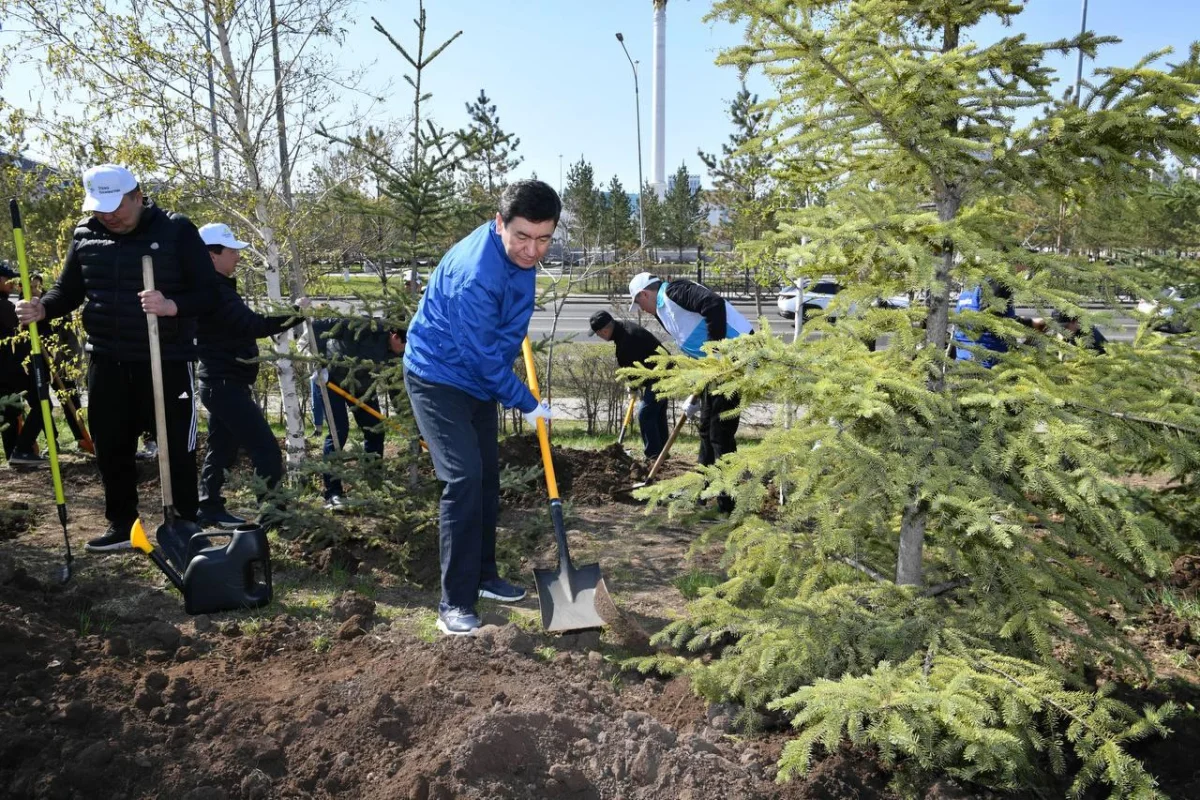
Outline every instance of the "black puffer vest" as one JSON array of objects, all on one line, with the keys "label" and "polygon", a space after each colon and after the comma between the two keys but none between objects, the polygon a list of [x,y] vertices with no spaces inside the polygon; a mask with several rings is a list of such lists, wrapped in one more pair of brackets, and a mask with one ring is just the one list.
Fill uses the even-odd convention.
[{"label": "black puffer vest", "polygon": [[[188,289],[178,251],[185,227],[193,224],[185,217],[165,212],[153,204],[146,204],[136,229],[126,234],[113,234],[92,217],[81,221],[74,231],[75,253],[80,265],[85,291],[82,319],[92,353],[124,361],[149,361],[148,322],[137,295],[143,288],[142,256],[148,255],[153,258],[156,289],[168,296]],[[158,323],[163,359],[167,361],[191,361],[195,356],[196,320],[190,317],[159,317]]]}]

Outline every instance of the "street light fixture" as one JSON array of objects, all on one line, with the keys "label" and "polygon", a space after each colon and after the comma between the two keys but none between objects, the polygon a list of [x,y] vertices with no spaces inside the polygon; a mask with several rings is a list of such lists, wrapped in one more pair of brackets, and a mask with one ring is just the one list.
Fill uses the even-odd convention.
[{"label": "street light fixture", "polygon": [[644,189],[642,170],[641,136],[640,127],[640,100],[638,82],[638,74],[636,64],[628,53],[622,33],[617,32],[616,37],[631,66],[634,80],[637,133],[638,169],[638,201],[640,246],[644,251],[645,245],[645,229],[643,199],[640,195]]}]

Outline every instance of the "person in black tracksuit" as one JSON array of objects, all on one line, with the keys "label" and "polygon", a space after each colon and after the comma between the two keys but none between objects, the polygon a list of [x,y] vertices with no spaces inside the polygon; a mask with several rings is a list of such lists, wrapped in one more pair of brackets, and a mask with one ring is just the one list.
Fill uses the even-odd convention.
[{"label": "person in black tracksuit", "polygon": [[[659,339],[642,326],[632,322],[614,319],[608,311],[597,311],[590,317],[590,325],[593,333],[603,339],[614,343],[618,367],[649,366],[645,361],[652,356],[666,354]],[[638,410],[638,422],[644,446],[644,455],[649,459],[655,459],[661,452],[669,435],[666,400],[656,395],[653,382],[648,382],[642,386],[640,406]]]},{"label": "person in black tracksuit", "polygon": [[[376,370],[403,353],[405,335],[403,331],[387,328],[377,318],[363,321],[342,321],[336,332],[339,320],[327,320],[314,323],[314,330],[322,344],[320,349],[329,360],[328,380],[346,391],[377,412],[379,408],[372,366]],[[348,437],[349,415],[351,412],[364,437],[364,452],[382,457],[385,438],[383,423],[361,407],[351,405],[342,396],[331,390],[328,394],[333,425],[340,443],[335,445],[331,433],[326,434],[323,451],[326,456],[343,447]],[[339,477],[327,473],[322,475],[326,510],[339,511],[343,509],[344,486]]]},{"label": "person in black tracksuit", "polygon": [[[198,504],[195,461],[196,415],[191,363],[195,354],[196,318],[212,311],[217,297],[216,276],[196,227],[184,217],[166,212],[144,197],[135,177],[123,167],[106,164],[84,171],[84,211],[94,213],[76,226],[59,280],[43,297],[17,303],[18,318],[24,323],[65,316],[82,305],[82,322],[92,356],[87,375],[89,413],[97,459],[105,491],[105,515],[110,524],[105,534],[87,543],[87,550],[98,552],[130,549],[130,528],[138,516],[137,468],[134,456],[139,433],[154,422],[154,408],[147,315],[158,315],[173,502],[180,519],[195,521]],[[143,291],[142,257],[152,256],[156,290]]]},{"label": "person in black tracksuit", "polygon": [[213,313],[199,319],[197,342],[199,353],[198,379],[200,400],[208,412],[209,431],[206,456],[201,470],[199,492],[199,523],[203,526],[235,527],[246,521],[228,512],[221,492],[225,479],[225,472],[235,464],[240,447],[246,450],[257,474],[270,490],[282,479],[283,463],[279,447],[271,428],[253,399],[251,389],[259,372],[257,339],[278,334],[302,322],[303,318],[297,314],[265,316],[252,311],[238,295],[233,275],[242,249],[249,244],[237,240],[227,225],[212,222],[200,228],[200,235],[207,246],[217,276],[218,302]]}]

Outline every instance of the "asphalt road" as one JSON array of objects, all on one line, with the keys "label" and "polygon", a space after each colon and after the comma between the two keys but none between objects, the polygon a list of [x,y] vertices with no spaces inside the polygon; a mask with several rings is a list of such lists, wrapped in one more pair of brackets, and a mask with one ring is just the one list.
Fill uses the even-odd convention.
[{"label": "asphalt road", "polygon": [[[554,329],[556,339],[595,343],[601,343],[600,339],[590,335],[589,318],[597,310],[607,310],[617,318],[634,319],[661,338],[666,335],[654,320],[639,311],[629,314],[627,302],[619,302],[615,305],[600,297],[586,299],[582,298],[565,304],[555,326],[553,310],[549,305],[535,311],[528,330],[534,339],[544,338]],[[1107,339],[1115,341],[1131,341],[1136,331],[1137,323],[1131,316],[1119,315],[1111,324],[1100,328]],[[779,316],[774,296],[763,302],[763,314],[769,320],[772,332],[791,339],[794,323]],[[341,298],[319,299],[317,303],[335,308],[342,312],[348,312],[354,307],[355,301]],[[735,302],[734,306],[757,326],[754,301]],[[1017,308],[1017,313],[1028,316],[1033,315],[1033,310]],[[886,346],[886,338],[881,342]]]},{"label": "asphalt road", "polygon": [[[634,319],[661,338],[666,335],[653,319],[638,311],[631,315],[627,312],[628,304],[624,303],[616,307],[600,298],[593,300],[571,302],[564,305],[555,329],[553,310],[549,307],[535,311],[529,329],[531,336],[536,339],[549,335],[553,327],[556,339],[565,339],[574,334],[573,341],[600,342],[599,338],[590,336],[589,318],[596,310],[607,310],[618,318]],[[1102,326],[1101,331],[1109,340],[1131,342],[1138,323],[1130,317],[1121,316],[1116,318],[1112,326]],[[791,338],[794,322],[779,316],[773,297],[770,302],[763,303],[763,314],[769,320],[773,333]],[[757,325],[754,302],[733,302],[736,309]],[[1029,309],[1016,309],[1020,315],[1033,315],[1033,311]]]}]

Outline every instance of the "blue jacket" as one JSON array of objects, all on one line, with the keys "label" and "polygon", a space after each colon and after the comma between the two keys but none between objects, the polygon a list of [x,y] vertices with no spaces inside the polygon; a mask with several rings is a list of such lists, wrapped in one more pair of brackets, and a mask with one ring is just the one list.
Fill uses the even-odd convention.
[{"label": "blue jacket", "polygon": [[443,257],[431,277],[409,328],[404,360],[405,368],[424,381],[453,386],[480,400],[492,400],[527,413],[538,405],[531,392],[513,371],[513,363],[518,356],[534,309],[537,270],[521,268],[508,259],[493,221],[483,225],[453,246]]}]

